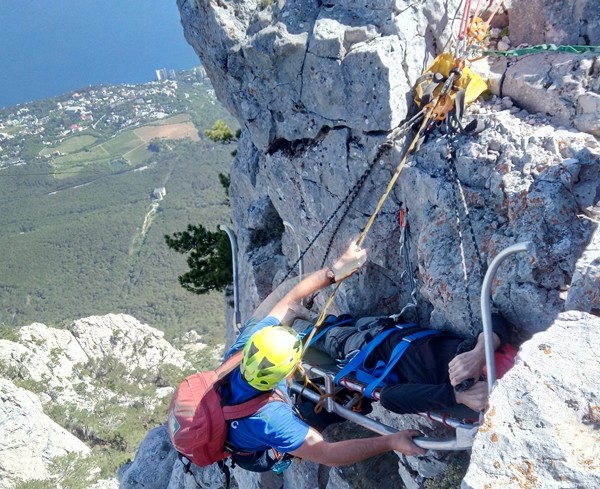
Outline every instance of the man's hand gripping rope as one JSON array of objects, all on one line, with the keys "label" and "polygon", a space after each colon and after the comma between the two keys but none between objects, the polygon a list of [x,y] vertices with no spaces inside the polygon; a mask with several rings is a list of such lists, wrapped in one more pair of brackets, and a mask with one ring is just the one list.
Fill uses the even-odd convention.
[{"label": "man's hand gripping rope", "polygon": [[331,268],[333,272],[336,283],[343,281],[363,266],[367,258],[367,251],[359,246],[358,245],[356,240],[351,242],[351,243],[345,253],[335,262]]}]

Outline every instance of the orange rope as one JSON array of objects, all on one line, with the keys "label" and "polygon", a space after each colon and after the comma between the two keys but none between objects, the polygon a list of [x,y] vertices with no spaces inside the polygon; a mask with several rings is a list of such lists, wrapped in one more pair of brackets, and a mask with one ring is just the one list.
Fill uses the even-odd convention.
[{"label": "orange rope", "polygon": [[460,27],[459,25],[458,39],[462,41],[466,36],[468,29],[469,20],[472,0],[467,0],[462,14]]}]

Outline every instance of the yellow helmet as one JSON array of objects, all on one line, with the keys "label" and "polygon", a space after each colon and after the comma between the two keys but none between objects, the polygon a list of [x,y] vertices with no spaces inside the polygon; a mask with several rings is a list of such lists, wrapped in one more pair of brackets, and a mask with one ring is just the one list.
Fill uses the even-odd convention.
[{"label": "yellow helmet", "polygon": [[300,359],[302,351],[302,343],[291,328],[282,326],[269,326],[261,329],[252,335],[244,347],[242,360],[240,368],[243,377],[250,385],[259,390],[265,391],[275,388],[277,384],[292,372]]}]

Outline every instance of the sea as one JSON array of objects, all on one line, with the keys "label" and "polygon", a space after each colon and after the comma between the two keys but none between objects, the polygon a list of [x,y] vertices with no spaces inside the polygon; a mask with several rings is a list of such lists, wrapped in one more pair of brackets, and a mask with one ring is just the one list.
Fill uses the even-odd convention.
[{"label": "sea", "polygon": [[51,97],[92,86],[126,83],[135,84],[156,80],[156,69],[162,69],[179,71],[192,69],[200,64],[199,58],[185,39],[176,0],[0,0],[0,108]]}]

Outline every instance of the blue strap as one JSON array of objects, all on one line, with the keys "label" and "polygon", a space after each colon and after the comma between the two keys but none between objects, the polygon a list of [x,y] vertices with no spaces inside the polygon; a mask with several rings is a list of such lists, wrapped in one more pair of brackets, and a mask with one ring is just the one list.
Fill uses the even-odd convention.
[{"label": "blue strap", "polygon": [[[337,316],[333,315],[328,315],[323,323],[319,329],[319,332],[312,338],[311,343],[307,347],[312,345],[326,333],[331,328],[340,326],[344,326],[355,321],[354,317],[350,316],[340,321],[337,321]],[[314,324],[311,325],[301,332],[296,335],[302,340],[309,335],[314,328]],[[329,320],[332,322],[328,324]]]},{"label": "blue strap", "polygon": [[305,330],[298,333],[297,336],[300,340],[302,340],[311,332],[314,327],[314,324],[311,324],[310,326],[305,329]]},{"label": "blue strap", "polygon": [[396,346],[392,352],[386,366],[385,370],[373,380],[369,382],[364,391],[364,393],[367,397],[372,398],[373,391],[383,382],[392,369],[397,363],[413,341],[429,336],[430,336],[440,333],[436,330],[422,330],[406,336]]},{"label": "blue strap", "polygon": [[400,324],[384,331],[379,334],[364,347],[341,369],[333,380],[337,383],[345,376],[350,374],[351,372],[358,371],[358,369],[364,362],[371,352],[386,338],[392,333],[411,327],[416,325],[412,323],[407,324]]},{"label": "blue strap", "polygon": [[[332,323],[325,326],[321,326],[320,331],[313,337],[309,346],[313,345],[313,344],[332,328],[337,327],[344,326],[354,321],[355,320],[352,316],[341,321]],[[311,331],[314,325],[308,328]]]},{"label": "blue strap", "polygon": [[391,328],[382,332],[364,347],[342,368],[334,378],[334,382],[339,383],[340,379],[357,370],[359,366],[361,366],[371,352],[388,336],[392,333],[398,331],[394,328]]}]

